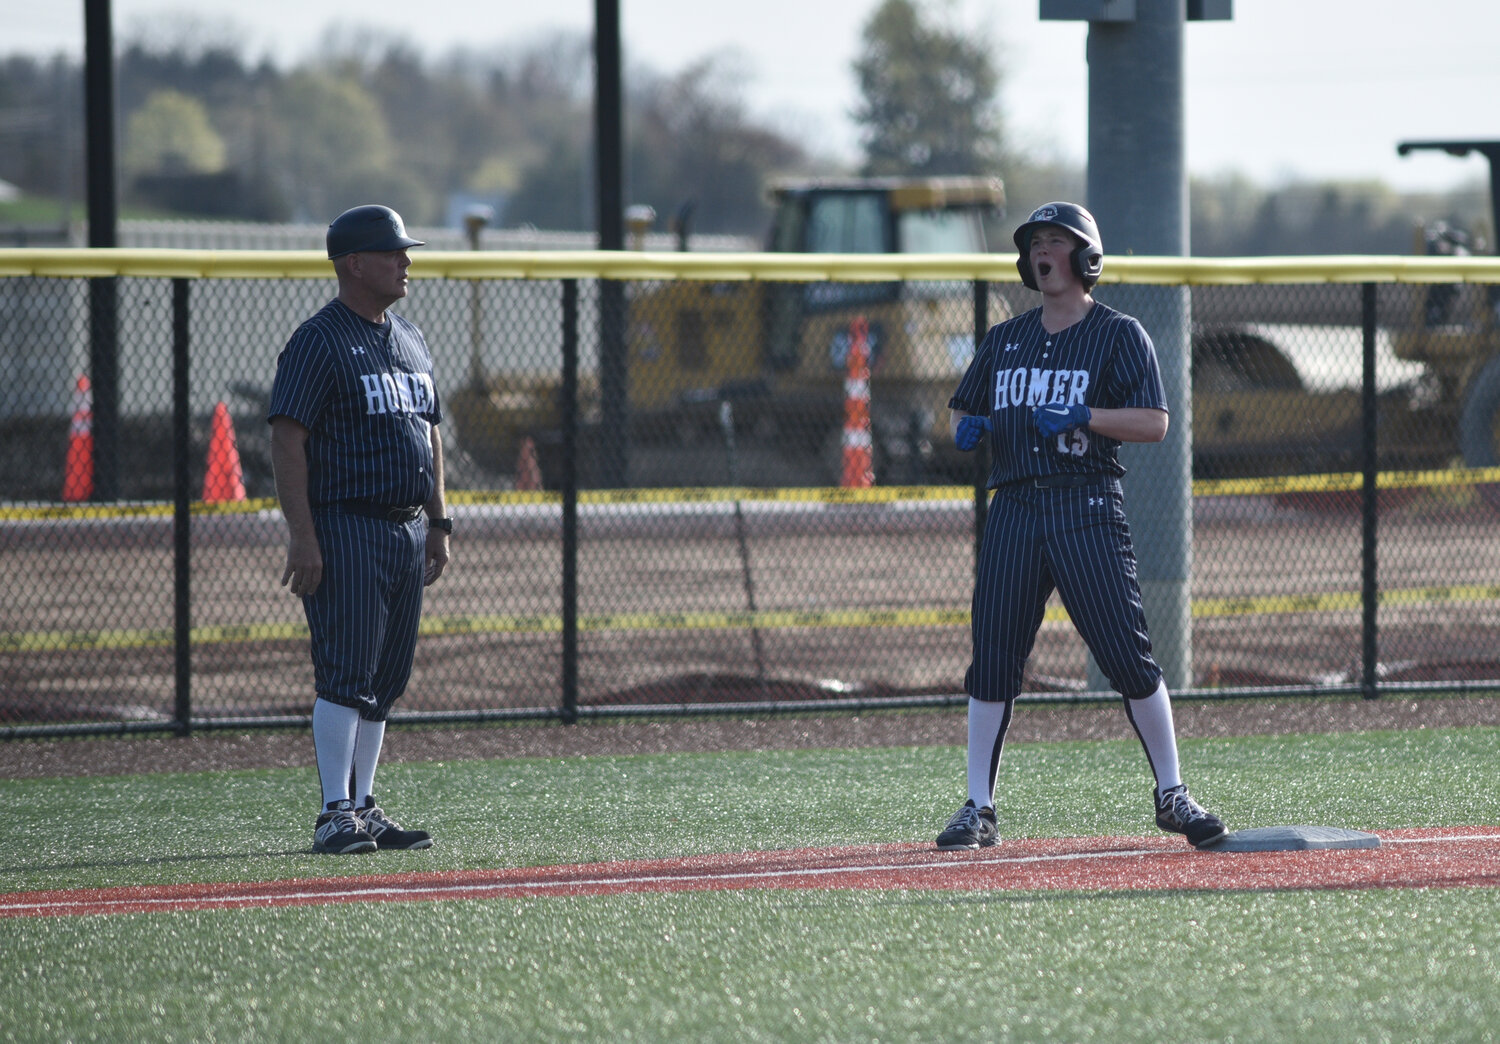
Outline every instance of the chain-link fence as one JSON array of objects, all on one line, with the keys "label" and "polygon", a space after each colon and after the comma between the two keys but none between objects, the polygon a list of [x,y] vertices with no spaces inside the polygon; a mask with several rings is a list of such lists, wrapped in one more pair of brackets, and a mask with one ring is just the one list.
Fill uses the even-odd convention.
[{"label": "chain-link fence", "polygon": [[[945,405],[982,329],[1034,305],[1007,258],[417,252],[404,314],[426,332],[443,406],[454,563],[427,594],[414,678],[394,720],[581,716],[646,712],[942,702],[962,692],[984,461],[953,450]],[[1417,686],[1500,687],[1496,424],[1500,382],[1496,262],[1481,259],[1212,262],[1111,259],[1100,299],[1127,304],[1157,339],[1171,394],[1174,371],[1192,386],[1164,446],[1126,447],[1136,477],[1191,430],[1192,482],[1124,483],[1138,542],[1155,540],[1153,508],[1191,495],[1188,531],[1165,533],[1190,547],[1187,694],[1402,691]],[[301,605],[279,585],[287,535],[274,498],[265,403],[278,352],[295,326],[334,295],[327,264],[308,252],[0,251],[0,537],[6,564],[0,608],[0,735],[302,722],[311,706],[311,667]],[[1086,650],[1054,603],[1029,666],[1027,691],[1061,697],[1090,689]]]}]

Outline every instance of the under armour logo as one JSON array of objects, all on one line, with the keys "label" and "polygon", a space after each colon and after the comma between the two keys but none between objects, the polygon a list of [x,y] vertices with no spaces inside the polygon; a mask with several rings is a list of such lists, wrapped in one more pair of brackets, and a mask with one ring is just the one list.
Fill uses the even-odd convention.
[{"label": "under armour logo", "polygon": [[1006,343],[1003,351],[1008,352],[1018,350],[1020,346],[1018,343]]},{"label": "under armour logo", "polygon": [[354,346],[350,349],[352,354],[366,354],[366,349],[362,346]]}]

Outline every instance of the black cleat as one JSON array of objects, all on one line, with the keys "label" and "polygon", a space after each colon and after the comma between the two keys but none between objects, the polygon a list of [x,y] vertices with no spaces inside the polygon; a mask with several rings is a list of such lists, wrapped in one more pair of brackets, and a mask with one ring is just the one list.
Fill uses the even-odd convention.
[{"label": "black cleat", "polygon": [[1200,849],[1213,846],[1227,836],[1228,832],[1221,820],[1207,811],[1192,798],[1185,785],[1179,785],[1159,794],[1156,800],[1156,823],[1160,829],[1184,835],[1192,846]]},{"label": "black cleat", "polygon": [[996,816],[993,807],[976,808],[971,798],[954,814],[936,840],[937,848],[941,850],[971,850],[994,845],[998,839]]},{"label": "black cleat", "polygon": [[375,851],[377,847],[376,839],[364,827],[354,811],[352,801],[337,802],[337,807],[324,812],[316,819],[314,841],[314,852],[330,854],[350,854]]},{"label": "black cleat", "polygon": [[406,830],[392,820],[375,803],[359,810],[357,814],[365,830],[376,842],[381,850],[413,850],[429,848],[433,845],[433,839],[428,832],[420,830]]}]

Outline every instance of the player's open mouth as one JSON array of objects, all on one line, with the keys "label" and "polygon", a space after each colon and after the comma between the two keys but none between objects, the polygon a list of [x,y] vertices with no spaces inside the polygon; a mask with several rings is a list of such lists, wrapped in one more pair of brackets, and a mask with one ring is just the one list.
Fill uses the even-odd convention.
[{"label": "player's open mouth", "polygon": [[1038,263],[1037,268],[1038,276],[1044,278],[1049,275],[1052,269],[1051,262],[1043,261]]}]

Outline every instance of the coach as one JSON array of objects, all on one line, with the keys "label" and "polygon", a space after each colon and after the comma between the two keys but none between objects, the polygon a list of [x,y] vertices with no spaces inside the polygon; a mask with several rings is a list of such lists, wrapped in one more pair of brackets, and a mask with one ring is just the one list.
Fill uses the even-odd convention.
[{"label": "coach", "polygon": [[445,512],[440,405],[433,381],[431,355],[420,329],[387,309],[407,294],[408,248],[425,245],[407,235],[400,215],[385,206],[365,205],[343,212],[327,229],[327,253],[338,279],[338,296],[297,328],[278,359],[269,408],[276,490],[290,535],[282,584],[302,600],[310,632],[315,685],[312,729],[323,800],[314,831],[314,851],[339,854],[432,846],[427,831],[404,829],[382,812],[372,787],[390,708],[405,690],[410,675],[425,587],[441,576],[448,562],[452,521]]}]

